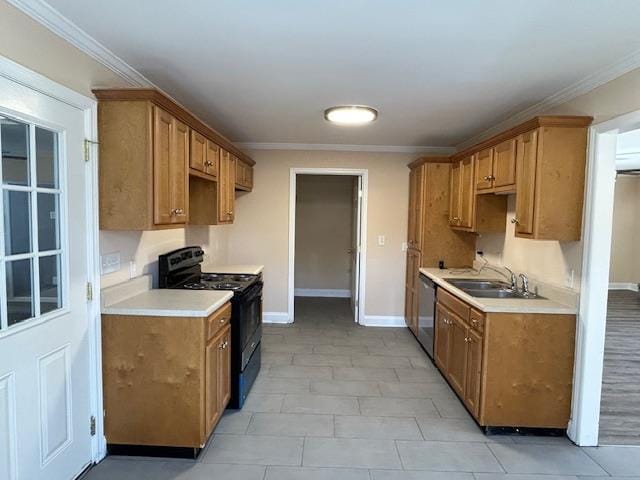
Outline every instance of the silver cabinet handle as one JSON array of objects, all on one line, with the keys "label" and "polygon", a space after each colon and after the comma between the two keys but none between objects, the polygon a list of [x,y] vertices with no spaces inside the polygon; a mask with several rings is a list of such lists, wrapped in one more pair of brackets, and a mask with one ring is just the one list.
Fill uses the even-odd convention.
[{"label": "silver cabinet handle", "polygon": [[177,209],[172,209],[171,213],[173,214],[171,215],[180,215],[184,213],[184,210],[181,208],[175,208]]},{"label": "silver cabinet handle", "polygon": [[224,317],[220,319],[220,323],[222,324],[223,323],[227,320],[226,317]]},{"label": "silver cabinet handle", "polygon": [[521,224],[520,223],[519,219],[515,218],[513,218],[512,220],[511,218],[511,223],[517,225]]}]

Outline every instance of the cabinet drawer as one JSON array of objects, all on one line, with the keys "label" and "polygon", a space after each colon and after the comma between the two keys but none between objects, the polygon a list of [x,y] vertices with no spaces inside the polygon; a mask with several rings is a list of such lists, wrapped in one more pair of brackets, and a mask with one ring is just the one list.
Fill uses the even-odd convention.
[{"label": "cabinet drawer", "polygon": [[470,323],[469,321],[471,327],[479,332],[483,332],[484,330],[485,317],[483,313],[475,309],[471,309],[470,312]]},{"label": "cabinet drawer", "polygon": [[470,313],[470,307],[465,303],[454,296],[445,290],[441,288],[437,290],[437,300],[443,305],[463,319],[468,322]]},{"label": "cabinet drawer", "polygon": [[230,303],[228,303],[219,309],[210,316],[207,320],[207,340],[211,339],[222,327],[230,323],[231,315],[232,312]]}]

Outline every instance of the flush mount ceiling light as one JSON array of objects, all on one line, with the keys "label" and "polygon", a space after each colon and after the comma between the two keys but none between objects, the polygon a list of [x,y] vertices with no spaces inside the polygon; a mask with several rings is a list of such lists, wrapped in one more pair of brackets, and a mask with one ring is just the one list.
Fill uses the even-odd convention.
[{"label": "flush mount ceiling light", "polygon": [[359,105],[344,105],[342,106],[336,106],[326,109],[324,113],[324,118],[328,121],[340,125],[363,125],[372,122],[377,119],[378,111],[371,107]]}]

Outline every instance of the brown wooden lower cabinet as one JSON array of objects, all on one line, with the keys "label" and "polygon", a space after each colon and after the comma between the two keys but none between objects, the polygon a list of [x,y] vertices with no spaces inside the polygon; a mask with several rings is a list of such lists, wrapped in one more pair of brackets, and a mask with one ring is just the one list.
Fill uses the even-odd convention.
[{"label": "brown wooden lower cabinet", "polygon": [[417,250],[411,248],[407,250],[407,256],[405,294],[405,322],[415,336],[418,332],[418,306],[419,284],[419,270],[421,263],[421,253]]},{"label": "brown wooden lower cabinet", "polygon": [[103,372],[105,419],[105,434],[108,444],[199,448],[203,447],[220,418],[230,399],[230,331],[231,305],[227,303],[207,318],[150,316],[102,315]]},{"label": "brown wooden lower cabinet", "polygon": [[567,428],[571,406],[576,315],[523,313],[482,313],[440,288],[437,302],[434,358],[436,365],[479,424],[488,427],[506,427]]}]

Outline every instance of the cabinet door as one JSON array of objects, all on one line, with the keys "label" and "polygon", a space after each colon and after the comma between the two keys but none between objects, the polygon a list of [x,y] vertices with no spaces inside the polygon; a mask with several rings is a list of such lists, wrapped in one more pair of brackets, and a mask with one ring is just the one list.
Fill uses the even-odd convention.
[{"label": "cabinet door", "polygon": [[476,331],[469,329],[467,333],[467,354],[466,377],[464,400],[468,408],[474,417],[478,419],[479,411],[480,394],[481,382],[482,354],[482,337]]},{"label": "cabinet door", "polygon": [[496,188],[515,186],[516,178],[516,139],[510,139],[499,144],[494,148],[493,175],[493,186]]},{"label": "cabinet door", "polygon": [[408,243],[410,247],[420,249],[422,240],[422,210],[424,190],[423,185],[423,165],[410,170],[409,194]]},{"label": "cabinet door", "polygon": [[219,395],[221,378],[219,378],[220,366],[220,350],[223,344],[222,335],[218,334],[210,340],[206,346],[205,353],[205,419],[207,436],[213,429],[222,412],[222,408]]},{"label": "cabinet door", "polygon": [[467,353],[467,333],[468,327],[461,318],[451,312],[449,316],[450,338],[447,374],[450,384],[460,397],[464,398],[465,379],[466,375]]},{"label": "cabinet door", "polygon": [[247,166],[245,173],[246,173],[246,185],[251,191],[253,188],[253,173],[254,167],[252,166]]},{"label": "cabinet door", "polygon": [[516,224],[515,230],[516,234],[533,234],[534,224],[535,192],[537,155],[538,133],[536,130],[523,134],[517,137],[516,174],[516,187],[517,191],[516,200],[516,217],[514,221]]},{"label": "cabinet door", "polygon": [[203,172],[206,172],[207,148],[207,141],[205,137],[192,129],[191,134],[189,164],[190,168]]},{"label": "cabinet door", "polygon": [[153,113],[153,189],[154,224],[172,224],[171,187],[170,166],[172,154],[173,132],[173,117],[162,109],[154,106]]},{"label": "cabinet door", "polygon": [[450,181],[450,198],[449,221],[450,226],[458,226],[460,223],[460,196],[461,192],[460,188],[461,184],[461,162],[457,162],[452,165]]},{"label": "cabinet door", "polygon": [[233,223],[235,216],[235,173],[236,163],[230,157],[228,166],[229,170],[229,180],[227,184],[227,188],[226,192],[227,196],[227,200],[229,219],[230,223]]},{"label": "cabinet door", "polygon": [[232,156],[236,170],[235,173],[235,184],[240,187],[245,187],[247,181],[246,168],[246,164],[238,159],[236,156]]},{"label": "cabinet door", "polygon": [[174,118],[173,121],[173,149],[170,165],[170,180],[171,206],[172,218],[171,223],[186,223],[188,216],[188,175],[189,153],[189,142],[190,130],[188,126]]},{"label": "cabinet door", "polygon": [[408,249],[406,257],[406,268],[405,291],[405,322],[408,328],[412,327],[413,310],[414,300],[414,290],[412,282],[413,262],[414,257],[412,254],[411,249]]},{"label": "cabinet door", "polygon": [[406,288],[407,292],[405,309],[407,326],[411,329],[413,333],[417,335],[418,317],[418,278],[421,261],[421,253],[414,249],[409,249],[407,252],[407,269]]},{"label": "cabinet door", "polygon": [[435,336],[434,351],[434,360],[436,364],[445,375],[447,375],[449,355],[450,331],[450,322],[448,310],[439,303],[437,303],[436,308]]},{"label": "cabinet door", "polygon": [[220,148],[217,144],[207,139],[206,153],[205,168],[205,172],[210,175],[214,176],[218,175]]},{"label": "cabinet door", "polygon": [[467,228],[473,228],[474,210],[475,203],[474,174],[474,165],[475,161],[474,156],[468,156],[460,162],[460,216],[459,226]]},{"label": "cabinet door", "polygon": [[230,376],[231,372],[231,334],[230,325],[227,325],[220,334],[222,341],[221,345],[218,349],[218,404],[222,413],[228,404],[231,396],[231,380]]},{"label": "cabinet door", "polygon": [[233,218],[235,175],[235,169],[229,152],[221,148],[219,163],[218,188],[218,223],[233,223]]},{"label": "cabinet door", "polygon": [[491,189],[494,185],[493,181],[494,163],[494,151],[492,147],[479,152],[477,155],[476,174],[475,184],[477,190],[484,190]]}]

